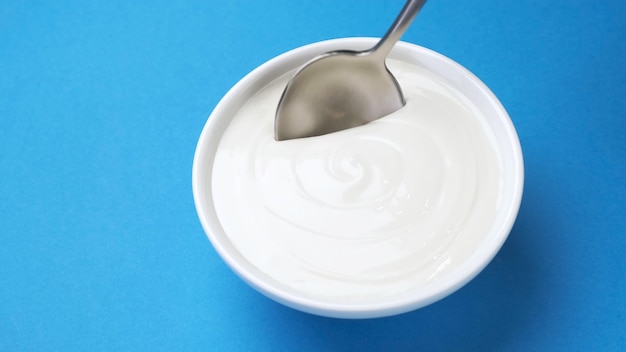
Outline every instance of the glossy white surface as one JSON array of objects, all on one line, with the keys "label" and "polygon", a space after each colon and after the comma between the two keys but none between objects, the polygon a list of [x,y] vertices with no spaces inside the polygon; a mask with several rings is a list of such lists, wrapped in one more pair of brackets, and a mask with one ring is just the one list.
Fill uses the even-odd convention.
[{"label": "glossy white surface", "polygon": [[[430,93],[445,91],[457,103],[433,105],[420,112],[421,104],[407,107],[406,111],[433,118],[430,123],[443,132],[443,140],[409,124],[407,128],[398,128],[402,116],[390,116],[377,123],[319,138],[327,142],[311,144],[300,141],[274,142],[271,138],[271,124],[263,120],[248,138],[229,140],[230,122],[237,112],[258,90],[318,53],[341,48],[360,49],[371,45],[372,39],[354,38],[319,43],[292,51],[265,64],[238,83],[215,108],[200,138],[194,162],[193,178],[194,196],[201,221],[214,246],[229,265],[245,280],[269,297],[295,308],[321,315],[355,318],[390,315],[417,308],[441,298],[457,289],[472,278],[491,260],[506,238],[516,216],[523,185],[523,166],[519,142],[509,118],[497,100],[479,80],[461,67],[440,55],[414,45],[399,43],[389,57],[414,64],[429,72],[430,83],[408,100],[423,103]],[[224,163],[218,149],[236,151],[256,144],[259,151],[234,170]],[[254,189],[243,187],[236,175],[259,175],[262,187]],[[446,116],[479,116],[467,126]],[[291,162],[277,164],[271,155],[287,155]],[[372,135],[388,128],[394,132],[381,140]],[[307,197],[295,198],[291,188],[306,192]],[[259,205],[266,206],[273,216],[262,215]],[[353,135],[342,142],[334,141],[341,134]],[[270,255],[269,247],[277,248],[281,255]],[[307,281],[297,281],[304,271],[309,276]],[[283,143],[301,145],[292,150]],[[328,172],[319,174],[321,167],[329,167]],[[224,145],[217,147],[224,134]],[[271,110],[271,97],[266,108]],[[428,172],[421,168],[430,164]],[[322,254],[315,249],[326,248]]]},{"label": "glossy white surface", "polygon": [[384,297],[394,297],[416,289],[452,271],[473,253],[493,224],[501,185],[501,164],[494,137],[480,112],[455,89],[427,70],[401,61],[388,60],[388,67],[398,79],[407,100],[405,107],[386,117],[363,126],[322,136],[278,142],[274,140],[273,128],[276,106],[291,73],[269,84],[248,100],[237,114],[222,137],[214,161],[212,191],[219,220],[232,243],[255,267],[289,287],[308,293],[351,303],[373,303]]}]

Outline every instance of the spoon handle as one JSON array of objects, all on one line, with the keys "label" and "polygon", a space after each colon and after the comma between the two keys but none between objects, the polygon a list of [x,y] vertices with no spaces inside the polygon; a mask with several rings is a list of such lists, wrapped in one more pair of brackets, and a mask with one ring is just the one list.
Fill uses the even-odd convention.
[{"label": "spoon handle", "polygon": [[402,36],[420,10],[426,2],[426,0],[408,0],[390,28],[384,36],[370,51],[372,55],[376,56],[379,60],[384,60],[395,44]]}]

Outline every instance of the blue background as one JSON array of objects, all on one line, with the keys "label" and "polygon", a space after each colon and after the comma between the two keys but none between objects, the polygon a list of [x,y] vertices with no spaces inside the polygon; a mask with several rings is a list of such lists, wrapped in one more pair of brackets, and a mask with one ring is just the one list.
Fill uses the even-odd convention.
[{"label": "blue background", "polygon": [[480,77],[499,97],[517,127],[525,156],[526,174],[525,192],[517,223],[499,255],[476,279],[450,297],[422,309],[395,317],[355,321],[319,317],[288,309],[258,294],[233,275],[209,244],[196,216],[191,189],[191,168],[195,145],[208,115],[227,90],[249,71],[274,56],[304,44],[337,37],[383,35],[404,1],[271,0],[261,1],[2,1],[0,10],[0,351],[175,351],[222,350],[245,351],[418,351],[626,351],[626,39],[626,1],[563,1],[430,0],[402,39],[431,48],[459,62]]}]

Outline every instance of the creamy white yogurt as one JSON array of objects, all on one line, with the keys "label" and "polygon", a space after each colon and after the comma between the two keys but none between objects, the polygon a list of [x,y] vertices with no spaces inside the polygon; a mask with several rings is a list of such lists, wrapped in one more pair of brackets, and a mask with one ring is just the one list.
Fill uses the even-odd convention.
[{"label": "creamy white yogurt", "polygon": [[407,103],[400,111],[363,126],[318,137],[277,142],[273,136],[274,112],[289,75],[284,76],[265,87],[245,103],[229,125],[220,142],[213,166],[212,191],[216,211],[223,229],[239,252],[258,269],[287,286],[310,294],[357,301],[383,295],[398,294],[424,285],[462,264],[476,248],[492,226],[498,204],[502,181],[501,157],[497,151],[495,139],[480,112],[467,98],[436,75],[417,66],[389,59],[388,66],[402,87]]}]

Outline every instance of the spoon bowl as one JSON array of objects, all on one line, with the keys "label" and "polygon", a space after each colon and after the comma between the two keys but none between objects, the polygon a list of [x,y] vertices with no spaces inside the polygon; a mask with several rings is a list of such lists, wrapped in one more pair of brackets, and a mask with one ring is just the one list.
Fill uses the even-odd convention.
[{"label": "spoon bowl", "polygon": [[283,140],[316,136],[354,127],[368,123],[398,110],[404,106],[405,100],[400,87],[385,65],[385,59],[390,50],[400,38],[427,0],[408,0],[406,4],[385,36],[371,49],[364,51],[349,51],[345,50],[326,53],[310,61],[300,68],[286,86],[277,108],[275,119],[275,140]]},{"label": "spoon bowl", "polygon": [[320,135],[365,124],[402,108],[404,104],[404,99],[398,83],[391,73],[386,70],[380,70],[378,63],[370,60],[364,52],[339,51],[328,53],[316,59],[314,63],[303,67],[289,83],[277,113],[276,131],[276,139],[280,140]]}]

